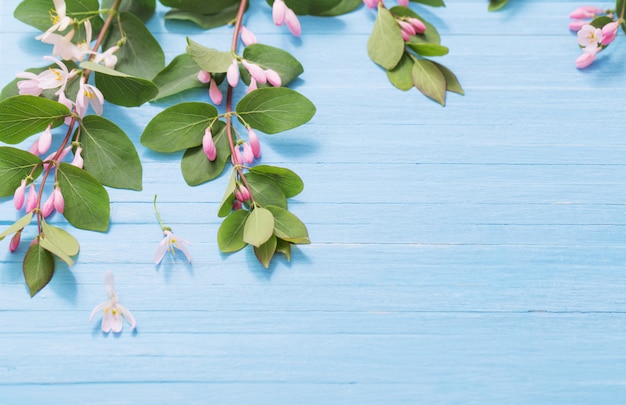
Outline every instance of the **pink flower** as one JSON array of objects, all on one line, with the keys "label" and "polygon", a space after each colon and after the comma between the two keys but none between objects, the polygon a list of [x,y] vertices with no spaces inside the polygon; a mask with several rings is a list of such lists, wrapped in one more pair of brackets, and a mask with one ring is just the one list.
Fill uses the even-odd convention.
[{"label": "pink flower", "polygon": [[378,4],[378,0],[363,0],[363,2],[368,8],[372,9],[376,8]]},{"label": "pink flower", "polygon": [[217,84],[215,80],[211,80],[209,87],[209,94],[210,98],[215,105],[219,105],[221,104],[223,99],[223,95]]},{"label": "pink flower", "polygon": [[202,144],[204,152],[209,160],[210,161],[214,161],[216,158],[216,153],[217,153],[215,144],[212,136],[210,127],[205,129],[205,133],[202,139]]},{"label": "pink flower", "polygon": [[601,30],[602,32],[602,37],[601,44],[605,46],[610,44],[615,38],[619,27],[619,21],[614,21],[603,26]]},{"label": "pink flower", "polygon": [[408,7],[409,5],[409,0],[399,0],[397,1],[398,5]]},{"label": "pink flower", "polygon": [[575,64],[578,69],[582,69],[587,67],[593,63],[596,57],[597,53],[600,49],[601,48],[597,47],[592,49],[587,50],[587,48],[585,48],[585,50],[576,60]]},{"label": "pink flower", "polygon": [[257,89],[258,87],[255,79],[251,77],[250,79],[250,83],[248,87],[247,92],[248,93]]},{"label": "pink flower", "polygon": [[242,157],[240,149],[238,145],[236,145],[233,150],[233,154],[231,156],[231,160],[232,164],[236,166],[241,164],[242,162]]},{"label": "pink flower", "polygon": [[414,26],[408,22],[406,21],[401,20],[397,20],[397,22],[403,32],[405,32],[409,35],[416,35],[416,30]]},{"label": "pink flower", "polygon": [[239,65],[237,59],[233,59],[231,65],[228,67],[227,72],[227,78],[228,84],[232,87],[236,87],[238,83],[239,79]]},{"label": "pink flower", "polygon": [[9,246],[9,249],[11,253],[15,252],[19,246],[21,239],[21,238],[22,228],[16,232],[12,238],[11,238]]},{"label": "pink flower", "polygon": [[297,37],[301,35],[301,26],[298,18],[294,11],[289,8],[287,8],[285,14],[285,21],[288,28],[293,35]]},{"label": "pink flower", "polygon": [[64,60],[72,60],[78,62],[83,60],[85,56],[85,52],[71,41],[76,31],[72,30],[64,36],[53,33],[41,39],[42,42],[53,45],[53,49],[52,54],[59,57]]},{"label": "pink flower", "polygon": [[26,187],[26,180],[22,178],[20,186],[15,190],[14,195],[14,205],[16,209],[17,210],[21,210],[24,204],[24,199]]},{"label": "pink flower", "polygon": [[201,83],[206,84],[210,82],[211,80],[211,76],[209,72],[202,70],[200,70],[197,75],[197,78]]},{"label": "pink flower", "polygon": [[29,186],[27,199],[26,200],[26,212],[30,212],[34,210],[36,208],[37,204],[37,193],[35,187],[35,186],[32,182]]},{"label": "pink flower", "polygon": [[54,199],[54,207],[56,211],[62,214],[64,211],[64,198],[59,187],[57,185],[54,189],[53,193]]},{"label": "pink flower", "polygon": [[[97,63],[103,62],[104,66],[113,69],[117,62],[118,58],[114,53],[118,51],[120,47],[116,45],[111,47],[102,53],[95,53],[94,62]],[[94,52],[89,52],[92,53]]]},{"label": "pink flower", "polygon": [[276,87],[280,87],[282,83],[281,77],[280,76],[277,72],[272,69],[266,69],[265,72],[265,76],[267,80],[272,86]]},{"label": "pink flower", "polygon": [[571,31],[577,32],[584,26],[588,24],[588,22],[586,21],[581,20],[578,20],[570,22],[568,26]]},{"label": "pink flower", "polygon": [[261,148],[260,143],[256,134],[254,130],[250,127],[248,127],[248,136],[251,149],[255,158],[259,158],[261,155]]},{"label": "pink flower", "polygon": [[73,19],[66,15],[66,7],[65,0],[53,0],[54,6],[54,10],[50,13],[53,23],[53,25],[43,34],[37,37],[36,39],[40,39],[49,36],[52,32],[59,31],[64,31],[69,25],[73,23]]},{"label": "pink flower", "polygon": [[244,26],[242,26],[241,29],[241,37],[242,41],[244,44],[246,46],[257,43],[257,39],[254,33],[248,29]]},{"label": "pink flower", "polygon": [[410,40],[410,36],[406,31],[402,30],[401,29],[401,34],[404,41],[406,42]]},{"label": "pink flower", "polygon": [[427,28],[425,24],[420,20],[416,18],[410,17],[409,16],[408,22],[414,27],[416,34],[423,34],[426,30]]},{"label": "pink flower", "polygon": [[243,184],[239,184],[238,186],[238,190],[234,191],[236,192],[239,191],[240,198],[238,198],[239,200],[243,202],[248,201],[251,197],[250,193],[247,187],[246,188]]},{"label": "pink flower", "polygon": [[570,18],[575,19],[593,18],[597,15],[604,13],[604,10],[593,6],[581,6],[576,9],[570,13]]},{"label": "pink flower", "polygon": [[287,7],[283,0],[275,0],[272,7],[272,15],[275,25],[280,26],[284,24]]},{"label": "pink flower", "polygon": [[285,0],[275,0],[273,4],[272,13],[274,23],[278,26],[281,26],[286,23],[287,27],[294,36],[300,36],[301,32],[301,28],[300,23],[297,16],[292,9],[288,8],[284,1]]},{"label": "pink flower", "polygon": [[251,76],[257,83],[264,84],[268,81],[267,80],[265,72],[260,66],[250,62],[244,59],[242,62],[243,65],[250,74]]},{"label": "pink flower", "polygon": [[73,161],[70,163],[74,166],[82,169],[84,165],[84,163],[81,153],[82,155],[82,147],[78,146],[76,149]]},{"label": "pink flower", "polygon": [[582,27],[577,33],[578,43],[581,47],[585,48],[589,47],[593,48],[598,46],[598,45],[602,40],[602,30],[591,25],[592,24],[587,24]]}]

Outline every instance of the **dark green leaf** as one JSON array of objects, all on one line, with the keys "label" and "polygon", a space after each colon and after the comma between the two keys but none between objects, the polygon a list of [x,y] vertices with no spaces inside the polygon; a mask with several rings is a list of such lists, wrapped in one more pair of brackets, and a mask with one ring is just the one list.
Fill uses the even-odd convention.
[{"label": "dark green leaf", "polygon": [[275,181],[265,175],[249,172],[245,176],[251,193],[256,203],[263,207],[271,205],[275,205],[283,208],[287,208],[287,200],[282,190]]},{"label": "dark green leaf", "polygon": [[266,268],[268,268],[271,260],[273,257],[276,250],[277,244],[277,239],[275,236],[271,235],[269,239],[265,243],[258,247],[255,246],[254,249],[255,255],[261,264]]},{"label": "dark green leaf", "polygon": [[199,67],[200,66],[205,71],[213,73],[221,73],[226,72],[228,68],[231,64],[233,59],[232,53],[220,51],[210,48],[205,47],[190,39],[188,39],[188,43],[186,51],[193,59]]},{"label": "dark green leaf", "polygon": [[267,209],[260,207],[255,207],[250,213],[245,223],[243,237],[244,242],[252,245],[258,247],[265,243],[272,236],[274,227],[274,219],[272,213]]},{"label": "dark green leaf", "polygon": [[226,126],[221,121],[217,121],[212,127],[213,137],[217,152],[215,161],[209,161],[201,145],[186,150],[181,162],[181,170],[186,182],[191,186],[202,184],[214,179],[222,174],[227,162],[230,157],[230,149],[227,135]]},{"label": "dark green leaf", "polygon": [[244,58],[266,69],[271,69],[277,72],[281,78],[282,86],[285,86],[298,77],[303,71],[302,65],[289,53],[283,50],[266,45],[258,44],[252,44],[245,47],[243,54]]},{"label": "dark green leaf", "polygon": [[230,213],[222,223],[218,230],[218,244],[220,251],[226,253],[238,251],[247,245],[243,239],[245,223],[250,213],[246,210],[238,210]]},{"label": "dark green leaf", "polygon": [[259,165],[250,168],[250,172],[266,176],[272,179],[281,189],[286,197],[289,198],[296,196],[304,189],[304,184],[301,178],[294,172],[288,169],[274,166],[264,165]]},{"label": "dark green leaf", "polygon": [[[122,129],[107,119],[94,115],[90,115],[83,118],[81,125],[77,130],[80,134],[80,142],[83,149],[82,154],[85,170],[96,178],[102,184],[110,187],[137,190],[142,190],[142,166],[133,143]],[[78,132],[74,136],[76,140]]]},{"label": "dark green leaf", "polygon": [[445,4],[443,0],[409,0],[412,2],[418,3],[435,7],[445,7]]},{"label": "dark green leaf", "polygon": [[376,20],[374,24],[373,30],[368,40],[367,47],[369,57],[377,64],[388,70],[392,69],[399,63],[404,51],[404,41],[399,26],[389,10],[379,6]]},{"label": "dark green leaf", "polygon": [[200,145],[206,129],[218,114],[216,109],[212,104],[197,102],[189,102],[175,105],[166,109],[158,114],[149,122],[141,136],[140,140],[143,145],[158,152],[173,152],[190,148]]},{"label": "dark green leaf", "polygon": [[393,69],[387,71],[387,76],[390,82],[398,89],[406,91],[414,87],[412,75],[413,63],[413,59],[409,55],[405,53],[400,61],[397,66]]},{"label": "dark green leaf", "polygon": [[600,16],[595,18],[589,23],[589,24],[596,28],[603,28],[605,25],[614,21],[613,19],[607,16]]},{"label": "dark green leaf", "polygon": [[[165,14],[165,20],[174,20],[189,21],[194,23],[204,29],[208,29],[215,28],[229,24],[235,19],[239,8],[239,4],[235,4],[224,9],[220,12],[215,14],[202,14],[195,11],[177,10],[171,10]],[[205,3],[210,3],[210,1],[206,1]]]},{"label": "dark green leaf", "polygon": [[222,11],[223,9],[239,5],[240,0],[209,0],[211,1],[203,0],[159,0],[165,6],[182,10],[191,11],[202,14],[216,14]]},{"label": "dark green leaf", "polygon": [[488,8],[489,11],[496,11],[504,7],[508,2],[508,0],[490,0]]},{"label": "dark green leaf", "polygon": [[75,228],[105,232],[108,228],[109,222],[110,204],[108,194],[104,188],[95,178],[85,171],[69,164],[65,163],[60,163],[57,172],[58,183],[65,202],[64,216]]},{"label": "dark green leaf", "polygon": [[0,235],[0,240],[3,240],[7,236],[13,234],[17,232],[21,229],[27,226],[32,221],[33,212],[31,211],[22,217],[13,224],[3,231]]},{"label": "dark green leaf", "polygon": [[96,84],[106,100],[114,104],[129,107],[139,106],[153,99],[157,96],[159,90],[155,84],[148,80],[141,78],[131,76],[92,62],[82,62],[80,67],[96,72]]},{"label": "dark green leaf", "polygon": [[69,109],[64,105],[58,102],[39,97],[27,95],[20,95],[7,98],[0,102],[0,141],[11,144],[16,144],[21,142],[30,136],[44,131],[48,125],[56,127],[62,124],[66,116],[70,115]]},{"label": "dark green leaf", "polygon": [[33,296],[49,283],[53,275],[55,266],[54,259],[51,253],[45,249],[38,243],[34,243],[29,248],[25,256],[23,264],[23,272],[26,282],[29,287],[31,298]]},{"label": "dark green leaf", "polygon": [[252,127],[268,134],[274,134],[294,128],[307,122],[312,118],[316,111],[314,104],[304,96],[293,90],[286,88],[279,87],[275,88],[260,88],[249,93],[240,100],[236,107],[236,111],[244,122]]},{"label": "dark green leaf", "polygon": [[38,157],[26,151],[20,149],[9,147],[0,147],[0,197],[12,196],[21,183],[21,180],[26,178],[32,171],[32,177],[36,178],[42,173],[42,160]]},{"label": "dark green leaf", "polygon": [[426,60],[415,60],[413,68],[413,80],[417,89],[427,96],[443,105],[445,104],[446,86],[446,81],[441,71],[435,66],[433,62]]},{"label": "dark green leaf", "polygon": [[457,93],[463,95],[464,91],[462,87],[455,74],[450,70],[446,67],[436,62],[432,62],[440,71],[443,75],[446,83],[446,90]]},{"label": "dark green leaf", "polygon": [[274,234],[279,238],[295,244],[309,244],[310,242],[307,229],[303,222],[294,214],[280,207],[272,206],[265,207],[273,214],[274,220]]},{"label": "dark green leaf", "polygon": [[286,256],[287,261],[290,261],[291,257],[291,243],[290,243],[279,238],[277,238],[277,243],[276,250],[275,248],[276,253],[281,253]]},{"label": "dark green leaf", "polygon": [[153,79],[153,83],[160,89],[156,99],[164,98],[192,88],[204,87],[206,85],[197,80],[197,74],[201,69],[189,54],[183,54],[174,58],[170,64],[164,69]]},{"label": "dark green leaf", "polygon": [[[145,22],[149,20],[154,14],[156,9],[156,0],[126,0],[121,3],[119,10],[121,12],[128,12],[138,17]],[[110,9],[114,1],[115,0],[102,0],[102,7],[106,9]]]}]

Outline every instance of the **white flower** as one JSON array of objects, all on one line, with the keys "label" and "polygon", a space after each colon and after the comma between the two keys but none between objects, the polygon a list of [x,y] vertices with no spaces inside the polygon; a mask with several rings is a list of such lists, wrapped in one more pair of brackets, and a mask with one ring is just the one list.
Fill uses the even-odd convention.
[{"label": "white flower", "polygon": [[41,38],[42,42],[53,45],[53,49],[52,54],[59,57],[64,60],[72,60],[78,62],[84,60],[85,52],[71,41],[76,31],[72,30],[64,36],[53,33]]},{"label": "white flower", "polygon": [[603,37],[602,30],[591,25],[592,24],[588,24],[583,26],[577,34],[578,44],[582,47],[586,49],[594,49],[598,47],[601,42]]},{"label": "white flower", "polygon": [[69,25],[73,23],[73,19],[66,15],[66,7],[65,0],[53,0],[54,5],[55,9],[50,12],[53,24],[45,33],[35,38],[42,40],[46,38],[51,34],[56,31],[64,31]]},{"label": "white flower", "polygon": [[68,69],[63,62],[55,58],[49,56],[45,56],[44,59],[55,61],[59,69],[51,67],[37,75],[30,72],[21,72],[16,75],[18,78],[27,80],[22,80],[17,83],[19,94],[25,94],[38,96],[44,91],[42,90],[60,88],[55,94],[60,96],[64,91],[68,81],[76,75],[76,70],[68,71]]},{"label": "white flower", "polygon": [[90,320],[92,320],[98,312],[103,311],[101,327],[102,331],[106,333],[111,332],[118,333],[122,331],[123,327],[123,319],[125,319],[130,325],[132,331],[136,328],[136,323],[135,319],[128,309],[119,303],[118,297],[114,288],[114,281],[112,272],[108,271],[105,275],[105,287],[108,293],[109,299],[95,307],[90,316]]},{"label": "white flower", "polygon": [[166,253],[169,251],[174,255],[175,253],[174,248],[181,250],[189,262],[191,262],[191,257],[189,252],[184,245],[190,245],[190,243],[184,239],[175,237],[171,231],[171,230],[166,227],[163,230],[165,237],[160,243],[155,253],[154,260],[155,264],[159,264],[163,259]]},{"label": "white flower", "polygon": [[103,111],[104,98],[102,94],[98,88],[87,83],[81,82],[79,90],[77,94],[76,105],[76,111],[80,117],[84,117],[87,110],[89,104],[97,114],[101,115]]}]

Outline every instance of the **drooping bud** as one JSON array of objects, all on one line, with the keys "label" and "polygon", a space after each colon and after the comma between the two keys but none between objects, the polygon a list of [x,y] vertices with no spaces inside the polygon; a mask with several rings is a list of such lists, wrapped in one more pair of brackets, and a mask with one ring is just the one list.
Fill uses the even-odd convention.
[{"label": "drooping bud", "polygon": [[227,80],[228,84],[232,87],[236,87],[238,83],[239,79],[239,65],[237,59],[233,59],[231,65],[228,67],[227,72]]},{"label": "drooping bud", "polygon": [[212,135],[210,127],[205,129],[205,133],[202,140],[202,144],[204,152],[209,160],[210,161],[214,161],[216,158],[216,153],[217,153],[215,144]]},{"label": "drooping bud", "polygon": [[416,34],[422,34],[425,32],[427,28],[425,24],[420,20],[416,18],[410,17],[407,21],[414,27]]},{"label": "drooping bud", "polygon": [[231,160],[234,166],[239,165],[242,163],[242,157],[240,149],[238,145],[236,145],[233,150],[233,154],[231,156]]},{"label": "drooping bud", "polygon": [[42,207],[41,208],[41,212],[45,219],[47,217],[53,212],[54,208],[54,199],[55,195],[53,192],[44,203]]},{"label": "drooping bud", "polygon": [[277,72],[272,69],[266,69],[265,71],[265,75],[267,80],[272,86],[276,87],[280,87],[282,83],[282,80],[280,76]]},{"label": "drooping bud", "polygon": [[606,46],[610,44],[615,38],[619,27],[619,23],[618,21],[614,21],[612,22],[607,24],[602,27],[602,37],[601,44]]},{"label": "drooping bud", "polygon": [[248,29],[244,26],[242,26],[241,29],[241,37],[242,41],[244,44],[246,46],[257,43],[257,39],[254,33]]},{"label": "drooping bud", "polygon": [[51,125],[49,125],[46,129],[41,135],[39,139],[38,146],[38,154],[42,154],[46,153],[49,149],[51,145],[52,141]]},{"label": "drooping bud", "polygon": [[299,20],[297,16],[293,10],[288,7],[285,12],[285,21],[288,28],[293,35],[297,37],[301,36],[301,26]]},{"label": "drooping bud", "polygon": [[265,72],[260,66],[242,59],[242,62],[243,66],[247,69],[250,74],[252,78],[254,78],[256,82],[260,84],[264,84],[268,81],[266,77]]},{"label": "drooping bud", "polygon": [[409,0],[399,0],[397,1],[398,5],[408,7],[409,3]]},{"label": "drooping bud", "polygon": [[197,78],[201,83],[206,84],[210,82],[211,81],[211,77],[210,73],[204,70],[200,70],[197,75]]},{"label": "drooping bud", "polygon": [[250,79],[250,83],[247,90],[247,93],[249,93],[257,89],[258,87],[255,79],[251,77]]},{"label": "drooping bud", "polygon": [[247,187],[246,188],[243,184],[239,184],[239,191],[243,202],[250,200],[251,196],[249,191]]},{"label": "drooping bud", "polygon": [[84,163],[81,153],[82,155],[82,147],[78,146],[76,149],[74,158],[71,164],[74,166],[82,169],[84,165]]},{"label": "drooping bud", "polygon": [[62,214],[64,211],[64,198],[59,187],[55,187],[53,192],[54,198],[54,207],[56,211]]},{"label": "drooping bud", "polygon": [[254,155],[251,148],[249,143],[245,142],[247,143],[243,143],[242,147],[243,149],[243,159],[244,163],[249,164],[253,162],[254,160]]},{"label": "drooping bud", "polygon": [[605,11],[597,7],[591,6],[581,6],[576,9],[570,13],[570,18],[575,19],[593,18],[597,15],[601,14]]},{"label": "drooping bud", "polygon": [[287,7],[283,0],[275,0],[273,4],[272,11],[272,15],[275,25],[280,26],[284,24]]},{"label": "drooping bud", "polygon": [[255,158],[259,158],[261,155],[261,148],[259,140],[255,131],[250,127],[247,128],[248,132],[248,137],[251,149],[253,154]]},{"label": "drooping bud", "polygon": [[37,195],[36,191],[35,186],[32,182],[29,186],[28,195],[26,201],[26,212],[30,212],[34,210],[36,208],[37,204]]},{"label": "drooping bud", "polygon": [[24,200],[26,188],[26,180],[22,178],[20,186],[15,190],[14,195],[14,205],[17,210],[21,210],[24,204]]},{"label": "drooping bud", "polygon": [[214,79],[210,82],[209,91],[209,96],[212,101],[215,105],[219,105],[221,104],[223,99],[223,95],[217,84]]},{"label": "drooping bud", "polygon": [[16,232],[10,240],[9,249],[11,253],[15,252],[19,246],[21,239],[21,235],[23,228]]},{"label": "drooping bud", "polygon": [[376,8],[378,4],[378,0],[363,0],[363,2],[368,8],[372,9]]}]

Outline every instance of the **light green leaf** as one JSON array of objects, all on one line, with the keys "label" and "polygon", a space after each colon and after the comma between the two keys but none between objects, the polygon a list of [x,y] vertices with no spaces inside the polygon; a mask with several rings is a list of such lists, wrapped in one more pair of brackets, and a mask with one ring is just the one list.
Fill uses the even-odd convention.
[{"label": "light green leaf", "polygon": [[49,283],[54,273],[55,265],[53,255],[39,244],[41,243],[34,243],[29,248],[24,258],[23,267],[23,272],[26,282],[29,287],[31,297],[32,297]]},{"label": "light green leaf", "polygon": [[443,56],[449,53],[449,49],[446,47],[441,45],[428,43],[423,43],[417,44],[413,43],[409,43],[408,46],[418,54],[422,56]]},{"label": "light green leaf", "polygon": [[48,125],[56,127],[62,124],[66,116],[70,115],[69,109],[64,105],[58,102],[39,97],[27,95],[20,95],[7,98],[0,102],[0,141],[11,144],[16,144],[21,142],[30,136],[44,131]]},{"label": "light green leaf", "polygon": [[309,244],[310,242],[307,229],[303,222],[294,214],[280,207],[274,206],[267,206],[266,208],[273,214],[274,220],[274,234],[279,238],[295,244]]},{"label": "light green leaf", "polygon": [[462,87],[455,74],[450,70],[446,67],[436,62],[432,62],[440,71],[443,75],[446,82],[446,90],[457,93],[463,95],[464,91]]},{"label": "light green leaf", "polygon": [[45,239],[57,246],[68,256],[74,256],[78,254],[80,247],[78,241],[69,233],[63,229],[53,226],[49,224],[44,220],[42,220],[42,229],[45,236]]},{"label": "light green leaf", "polygon": [[414,87],[412,75],[413,63],[413,59],[409,55],[405,53],[400,61],[397,66],[393,69],[387,71],[387,76],[390,82],[397,88],[401,90],[406,91]]},{"label": "light green leaf", "polygon": [[238,251],[247,245],[243,238],[245,224],[249,215],[249,211],[245,210],[238,210],[230,213],[222,223],[218,230],[218,244],[220,251],[226,253]]},{"label": "light green leaf", "polygon": [[212,127],[213,139],[217,150],[216,159],[213,161],[209,161],[201,145],[193,148],[187,149],[181,161],[181,170],[187,184],[194,186],[205,183],[216,178],[222,174],[230,157],[230,150],[226,127],[221,121],[217,121]]},{"label": "light green leaf", "polygon": [[158,87],[150,81],[139,77],[134,77],[93,62],[83,62],[79,65],[83,68],[96,72],[96,84],[106,100],[114,104],[129,107],[139,106],[155,98],[159,91]]},{"label": "light green leaf", "polygon": [[58,246],[44,237],[39,240],[39,245],[43,248],[57,257],[63,261],[69,266],[73,266],[74,262],[72,258],[63,251],[63,249]]},{"label": "light green leaf", "polygon": [[30,224],[33,214],[31,210],[31,212],[22,217],[0,234],[0,240],[3,240],[6,236],[11,235],[17,232],[25,227]]},{"label": "light green leaf", "polygon": [[119,50],[114,54],[118,57],[115,69],[130,76],[150,80],[156,76],[165,66],[165,58],[163,50],[157,41],[139,18],[134,15],[127,12],[120,12],[119,19],[115,19],[108,32],[109,32],[103,45],[103,49],[107,49],[122,42]]},{"label": "light green leaf", "polygon": [[219,51],[211,48],[207,48],[188,38],[188,44],[186,50],[196,63],[199,66],[204,70],[211,73],[225,73],[232,62],[233,56],[230,52]]},{"label": "light green leaf", "polygon": [[218,217],[222,218],[227,216],[232,210],[235,197],[234,192],[236,188],[236,171],[232,169],[230,178],[228,183],[223,197],[218,211]]},{"label": "light green leaf", "polygon": [[267,209],[260,207],[255,207],[250,213],[250,214],[246,220],[243,233],[243,241],[252,245],[258,247],[265,243],[273,235],[274,223],[274,218],[271,212]]},{"label": "light green leaf", "polygon": [[382,6],[379,6],[376,20],[374,24],[373,30],[368,40],[367,47],[369,57],[377,64],[388,70],[392,69],[399,63],[404,51],[404,42],[400,28],[390,11]]},{"label": "light green leaf", "polygon": [[261,44],[252,44],[245,47],[243,54],[244,59],[254,63],[266,69],[271,69],[277,72],[281,78],[282,86],[286,86],[292,81],[296,79],[304,71],[302,65],[289,53],[284,50]]},{"label": "light green leaf", "polygon": [[202,138],[207,128],[218,114],[216,108],[211,104],[199,102],[188,102],[178,104],[168,108],[158,114],[149,122],[141,136],[140,140],[143,145],[157,152],[174,152],[194,147],[202,144]]},{"label": "light green leaf", "polygon": [[102,184],[110,187],[137,190],[142,190],[142,166],[133,143],[122,129],[107,119],[94,115],[90,115],[83,118],[80,126],[74,136],[75,140],[80,131],[80,142],[83,149],[82,154],[85,170],[96,178]]},{"label": "light green leaf", "polygon": [[412,74],[414,83],[417,89],[427,96],[443,105],[445,104],[446,86],[446,82],[444,77],[440,70],[435,66],[433,62],[426,60],[415,60]]},{"label": "light green leaf", "polygon": [[283,208],[287,208],[287,200],[280,186],[272,179],[264,175],[251,172],[244,174],[251,193],[256,203],[264,207],[264,206],[275,205]]},{"label": "light green leaf", "polygon": [[259,247],[254,247],[255,255],[261,264],[266,268],[268,268],[271,260],[273,257],[276,250],[277,244],[277,238],[272,234],[269,239]]},{"label": "light green leaf", "polygon": [[164,69],[153,79],[153,83],[159,88],[159,92],[155,99],[160,99],[194,88],[205,87],[206,85],[200,82],[197,78],[198,73],[201,69],[189,54],[183,54],[174,58],[170,64]]},{"label": "light green leaf", "polygon": [[58,184],[65,201],[64,216],[75,228],[105,232],[108,229],[110,208],[110,203],[108,194],[104,188],[95,178],[85,171],[67,163],[60,163],[57,172]]},{"label": "light green leaf", "polygon": [[9,147],[0,147],[0,197],[12,196],[17,188],[21,185],[21,180],[27,177],[32,172],[31,176],[35,179],[42,173],[42,160],[38,157],[26,151],[20,149]]},{"label": "light green leaf", "polygon": [[169,7],[183,10],[196,12],[202,14],[215,14],[220,12],[226,8],[239,5],[240,0],[212,0],[208,1],[204,0],[159,0],[163,5]]},{"label": "light green leaf", "polygon": [[294,172],[288,169],[274,166],[264,165],[258,165],[250,168],[250,172],[268,177],[274,181],[281,189],[286,197],[289,198],[296,196],[304,189],[304,184],[301,178]]},{"label": "light green leaf", "polygon": [[260,88],[249,93],[240,100],[236,107],[236,112],[240,115],[240,119],[252,127],[268,134],[273,134],[288,130],[304,124],[312,118],[316,111],[314,104],[308,99],[296,91],[286,88],[279,87],[275,88]]}]

